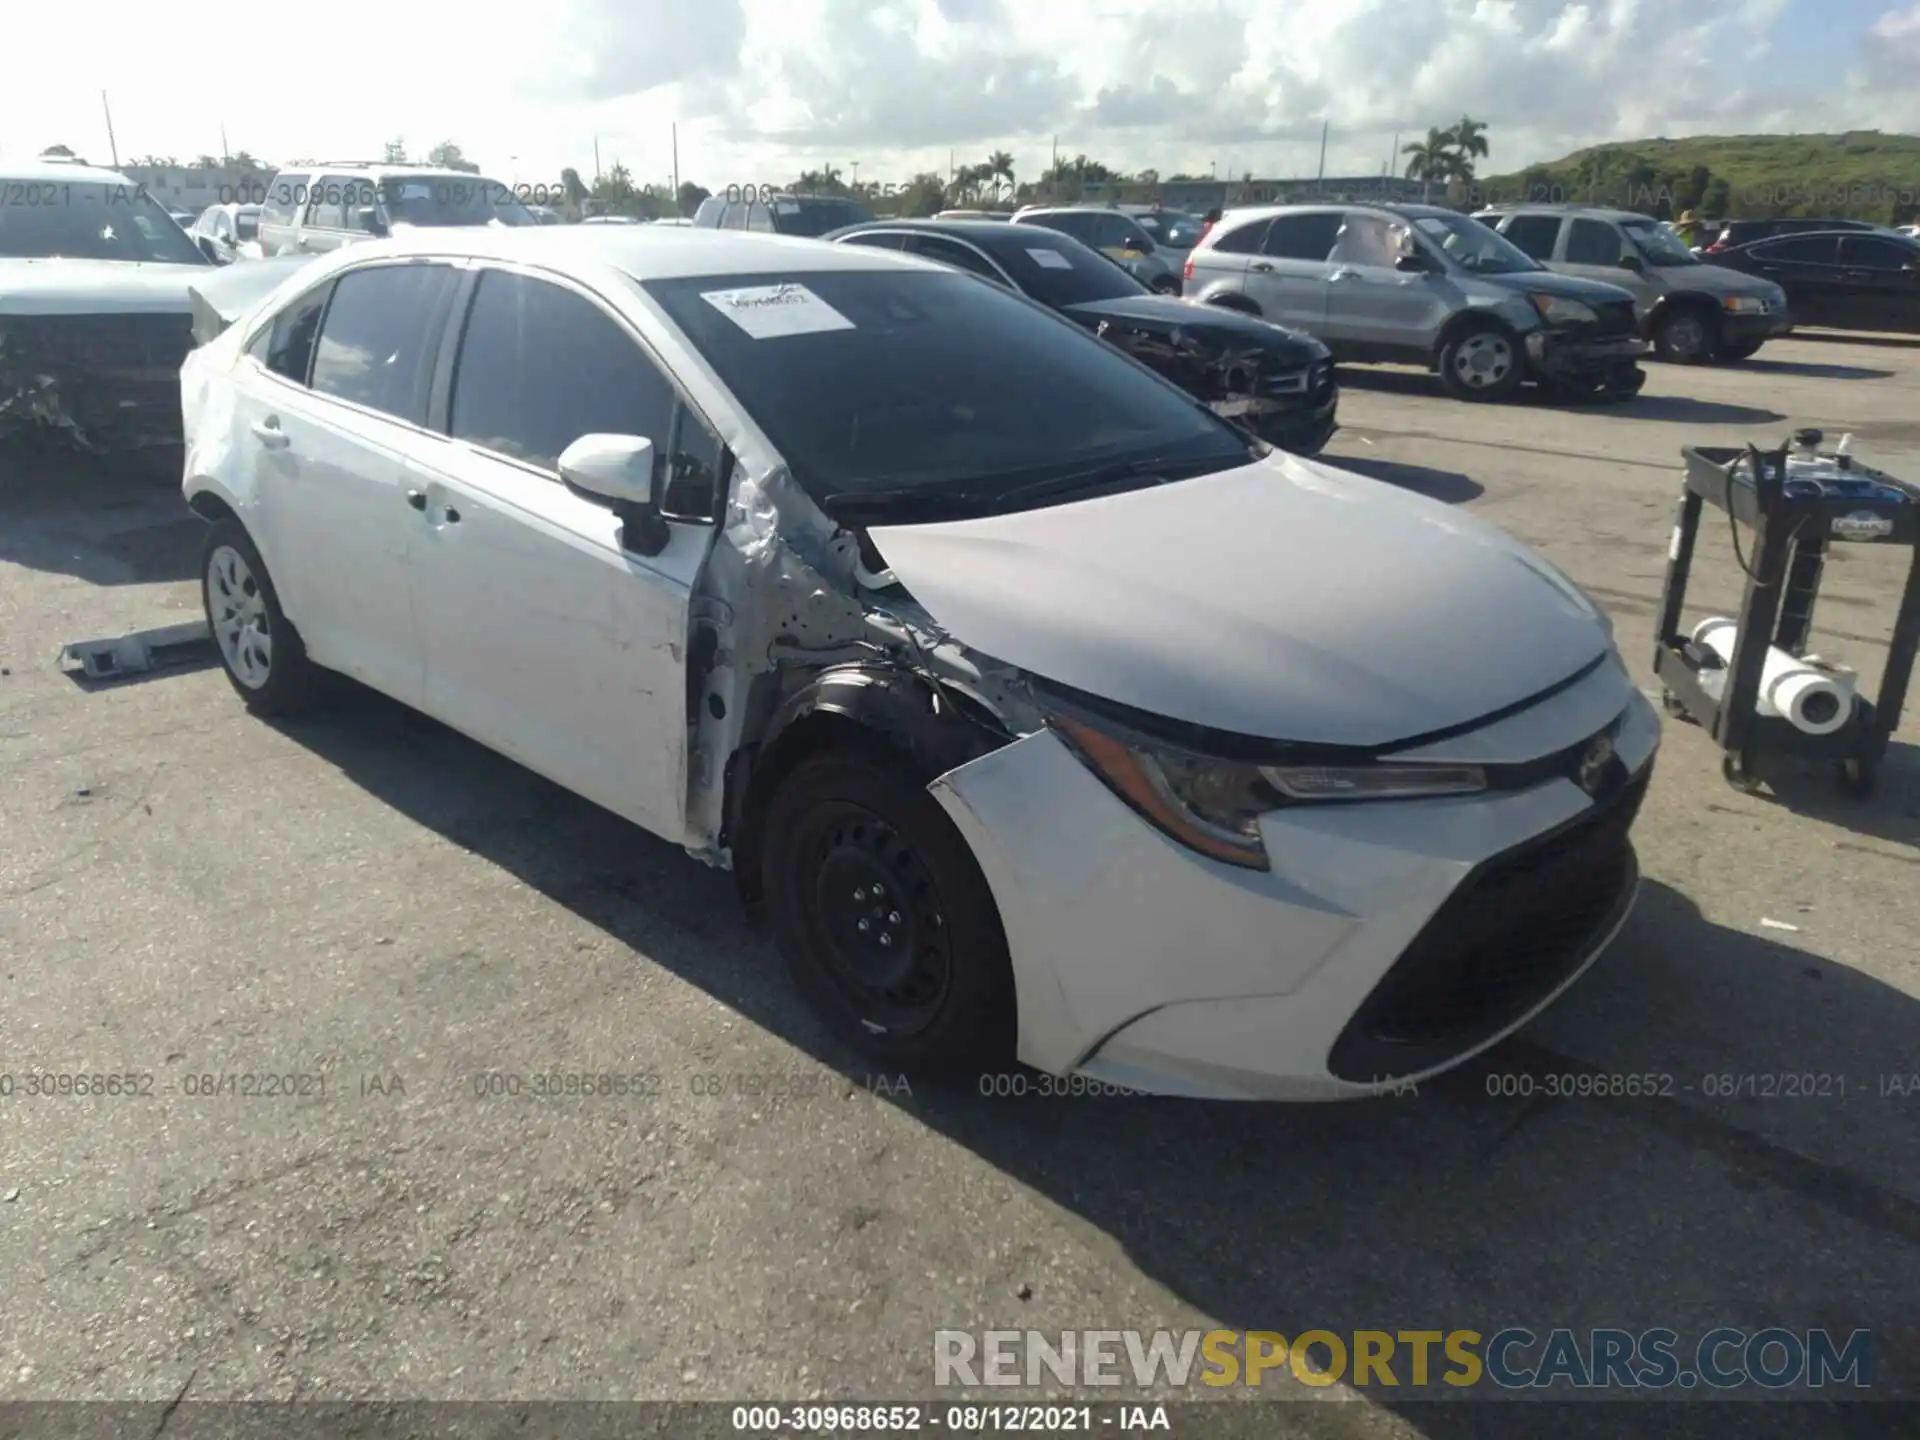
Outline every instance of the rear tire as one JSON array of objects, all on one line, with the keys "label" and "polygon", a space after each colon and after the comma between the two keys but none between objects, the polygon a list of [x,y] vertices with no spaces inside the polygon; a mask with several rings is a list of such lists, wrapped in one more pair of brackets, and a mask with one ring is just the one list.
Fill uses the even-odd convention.
[{"label": "rear tire", "polygon": [[226,676],[251,713],[262,717],[292,714],[305,706],[312,697],[316,674],[298,634],[282,610],[264,563],[242,524],[230,517],[212,524],[204,549],[201,576],[204,609]]},{"label": "rear tire", "polygon": [[900,762],[861,750],[834,750],[805,759],[780,783],[768,806],[761,842],[763,895],[780,949],[801,994],[841,1039],[870,1060],[905,1071],[944,1076],[1011,1062],[1014,1046],[1014,995],[1008,947],[990,889],[959,832],[920,782]]},{"label": "rear tire", "polygon": [[1462,330],[1444,345],[1438,359],[1438,371],[1444,388],[1454,399],[1488,403],[1509,398],[1525,379],[1526,365],[1519,342],[1513,333],[1489,324],[1478,324]]}]

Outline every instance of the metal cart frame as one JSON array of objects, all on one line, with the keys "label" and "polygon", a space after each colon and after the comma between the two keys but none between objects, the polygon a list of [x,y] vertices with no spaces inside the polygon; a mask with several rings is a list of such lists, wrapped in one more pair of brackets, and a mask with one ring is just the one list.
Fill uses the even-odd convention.
[{"label": "metal cart frame", "polygon": [[[1755,766],[1777,756],[1836,761],[1843,787],[1860,797],[1872,794],[1891,733],[1897,728],[1920,640],[1920,489],[1863,467],[1854,473],[1906,493],[1906,503],[1833,497],[1791,497],[1784,492],[1789,450],[1762,452],[1756,448],[1684,446],[1686,472],[1674,528],[1659,618],[1654,666],[1667,713],[1699,723],[1723,750],[1722,774],[1733,787],[1747,794],[1760,788]],[[1806,656],[1815,602],[1830,544],[1858,541],[1908,547],[1911,557],[1878,698],[1859,697],[1849,722],[1828,735],[1809,735],[1784,718],[1757,714],[1758,695],[1769,643],[1797,657]],[[1753,553],[1742,562],[1747,578],[1735,646],[1721,698],[1716,701],[1700,683],[1703,655],[1679,626],[1702,513],[1708,504],[1732,517],[1736,547],[1741,523],[1753,531]]]}]

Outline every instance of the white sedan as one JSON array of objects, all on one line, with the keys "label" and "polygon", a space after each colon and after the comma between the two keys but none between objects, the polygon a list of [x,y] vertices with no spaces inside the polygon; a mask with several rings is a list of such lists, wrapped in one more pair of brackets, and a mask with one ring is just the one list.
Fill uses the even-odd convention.
[{"label": "white sedan", "polygon": [[880,1064],[953,1073],[1021,1059],[1042,1070],[1164,1093],[1275,1099],[1361,1096],[1453,1066],[1528,1020],[1592,963],[1627,915],[1638,881],[1629,833],[1658,743],[1658,719],[1625,672],[1604,617],[1570,581],[1496,528],[1395,488],[1272,451],[1073,323],[982,280],[906,254],[763,235],[578,227],[429,231],[344,249],[296,271],[185,365],[186,495],[208,525],[205,606],[231,683],[254,712],[277,713],[318,697],[321,670],[345,672],[737,875],[746,899],[764,902],[795,980],[840,1037]]}]

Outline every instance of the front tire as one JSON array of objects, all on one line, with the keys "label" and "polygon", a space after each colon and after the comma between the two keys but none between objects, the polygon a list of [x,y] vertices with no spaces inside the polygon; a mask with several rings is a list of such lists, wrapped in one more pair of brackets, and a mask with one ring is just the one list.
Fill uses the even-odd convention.
[{"label": "front tire", "polygon": [[803,760],[780,784],[768,806],[762,839],[762,890],[780,949],[802,995],[841,1039],[870,1060],[905,1071],[945,1076],[1011,1061],[1014,1035],[1012,964],[993,896],[963,839],[934,799],[899,762],[858,751],[834,750]]},{"label": "front tire", "polygon": [[1511,396],[1525,378],[1525,364],[1518,342],[1512,333],[1484,324],[1462,331],[1446,343],[1439,356],[1438,369],[1443,386],[1454,399],[1479,402],[1503,400]]},{"label": "front tire", "polygon": [[252,713],[261,717],[293,714],[311,699],[315,668],[308,659],[302,641],[283,612],[262,559],[246,531],[236,520],[226,519],[212,525],[204,548],[201,568],[203,607],[228,680]]},{"label": "front tire", "polygon": [[1662,359],[1673,363],[1688,364],[1704,363],[1714,358],[1718,348],[1717,326],[1701,310],[1684,308],[1666,313],[1658,323],[1654,336],[1656,354]]}]

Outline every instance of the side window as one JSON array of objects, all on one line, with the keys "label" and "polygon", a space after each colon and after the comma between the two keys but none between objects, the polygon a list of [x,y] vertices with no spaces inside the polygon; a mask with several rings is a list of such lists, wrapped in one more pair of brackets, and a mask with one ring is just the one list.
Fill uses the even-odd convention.
[{"label": "side window", "polygon": [[905,248],[906,236],[898,232],[869,232],[846,237],[837,243],[856,245],[868,248],[880,248],[898,250]]},{"label": "side window", "polygon": [[1123,217],[1117,214],[1101,214],[1085,217],[1087,232],[1090,237],[1086,242],[1100,249],[1122,248],[1133,233],[1133,226]]},{"label": "side window", "polygon": [[1345,217],[1339,212],[1280,215],[1273,220],[1264,241],[1262,253],[1273,258],[1323,262],[1327,260],[1336,242]]},{"label": "side window", "polygon": [[338,279],[315,351],[311,384],[316,392],[365,406],[418,425],[424,422],[445,311],[457,282],[457,273],[444,265],[416,263],[378,266],[350,271]]},{"label": "side window", "polygon": [[449,430],[455,437],[553,472],[561,454],[575,439],[594,432],[651,438],[658,458],[667,448],[676,400],[674,387],[637,342],[597,305],[567,288],[505,271],[488,271],[481,278],[465,325],[453,385]]},{"label": "side window", "polygon": [[743,207],[746,217],[744,229],[770,233],[776,230],[774,217],[772,209],[762,201]]},{"label": "side window", "polygon": [[291,224],[307,203],[307,176],[302,172],[280,172],[272,181],[262,202],[261,221],[268,224]]},{"label": "side window", "polygon": [[1831,236],[1793,236],[1756,245],[1747,253],[1761,262],[1827,265],[1838,263],[1838,239]]},{"label": "side window", "polygon": [[718,438],[690,407],[682,403],[677,409],[675,438],[669,458],[660,513],[671,519],[716,523],[722,518],[722,504],[731,469],[731,456]]},{"label": "side window", "polygon": [[1900,271],[1920,258],[1920,253],[1882,237],[1867,235],[1845,235],[1840,240],[1841,263],[1846,267],[1884,271]]},{"label": "side window", "polygon": [[1064,213],[1039,216],[1031,223],[1063,233],[1089,244],[1096,244],[1087,216],[1076,213]]},{"label": "side window", "polygon": [[378,210],[382,202],[380,188],[370,180],[361,178],[341,182],[344,217],[342,221],[344,227],[360,233],[371,233],[371,227],[362,220],[359,212],[368,209]]},{"label": "side window", "polygon": [[308,191],[308,203],[302,224],[308,228],[346,229],[346,193],[349,183],[336,176],[322,176],[317,178]]},{"label": "side window", "polygon": [[917,235],[909,247],[912,252],[982,277],[1004,286],[1005,280],[985,257],[971,247],[943,237],[927,235]]},{"label": "side window", "polygon": [[719,223],[719,228],[735,230],[745,230],[748,226],[748,206],[740,202],[725,202]]},{"label": "side window", "polygon": [[1260,253],[1270,225],[1268,220],[1256,220],[1225,231],[1218,230],[1211,235],[1209,248],[1216,251],[1233,254],[1253,254]]},{"label": "side window", "polygon": [[1345,216],[1334,245],[1327,258],[1335,263],[1391,269],[1404,251],[1411,249],[1411,240],[1404,228],[1378,215],[1351,211]]},{"label": "side window", "polygon": [[1577,218],[1572,221],[1567,241],[1565,259],[1567,263],[1600,266],[1617,266],[1623,254],[1622,238],[1609,223],[1590,219]]},{"label": "side window", "polygon": [[306,385],[316,337],[332,286],[327,283],[302,296],[282,310],[273,323],[256,337],[248,351],[270,371],[296,384]]},{"label": "side window", "polygon": [[1560,216],[1523,214],[1511,217],[1502,231],[1505,238],[1529,257],[1543,262],[1552,260],[1561,224]]}]

